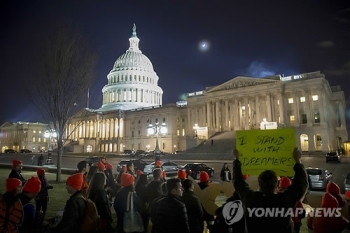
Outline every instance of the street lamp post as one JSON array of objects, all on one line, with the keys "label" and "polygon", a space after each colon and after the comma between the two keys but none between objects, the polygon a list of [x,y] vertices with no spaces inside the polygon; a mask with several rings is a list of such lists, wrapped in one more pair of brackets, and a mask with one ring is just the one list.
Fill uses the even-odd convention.
[{"label": "street lamp post", "polygon": [[150,124],[148,125],[147,129],[147,133],[150,135],[155,135],[156,137],[156,144],[154,152],[154,156],[156,161],[159,160],[159,156],[161,152],[159,148],[159,139],[158,141],[159,133],[160,133],[164,135],[167,133],[167,127],[166,123],[159,124],[159,123],[157,120],[154,125]]},{"label": "street lamp post", "polygon": [[49,131],[48,129],[47,131],[45,131],[44,137],[47,138],[48,142],[47,150],[48,152],[46,163],[47,164],[53,164],[51,156],[52,152],[52,146],[51,141],[52,143],[52,138],[56,138],[57,137],[57,133],[53,130]]}]

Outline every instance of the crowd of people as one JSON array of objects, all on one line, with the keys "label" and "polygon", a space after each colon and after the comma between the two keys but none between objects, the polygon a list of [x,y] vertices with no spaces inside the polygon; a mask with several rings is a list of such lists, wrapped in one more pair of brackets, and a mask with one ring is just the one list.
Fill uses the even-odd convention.
[{"label": "crowd of people", "polygon": [[[65,205],[62,217],[49,232],[84,232],[82,226],[91,224],[94,218],[94,213],[90,206],[92,202],[98,216],[98,225],[91,231],[102,232],[129,232],[126,225],[131,223],[125,212],[130,211],[130,206],[141,218],[131,224],[140,224],[141,232],[163,233],[168,232],[200,233],[207,232],[213,233],[217,232],[224,233],[232,232],[251,233],[258,232],[299,233],[303,218],[307,218],[307,227],[315,233],[336,233],[349,228],[349,220],[342,216],[328,216],[311,214],[307,216],[302,203],[308,188],[308,177],[304,167],[300,161],[301,154],[296,148],[293,153],[295,174],[293,178],[279,177],[273,170],[266,170],[258,176],[259,190],[252,190],[246,181],[248,176],[241,173],[240,153],[236,150],[232,153],[234,157],[232,174],[227,163],[223,165],[220,175],[222,182],[233,182],[234,192],[221,207],[217,209],[214,216],[204,208],[200,197],[195,193],[194,180],[188,179],[185,171],[180,169],[176,178],[167,178],[160,163],[157,159],[151,178],[139,170],[135,171],[132,161],[123,166],[119,174],[113,174],[113,165],[104,159],[91,167],[86,161],[82,161],[77,164],[77,171],[66,179],[66,189],[70,196]],[[43,225],[49,201],[49,189],[55,188],[46,180],[44,168],[37,168],[37,175],[26,180],[21,173],[23,166],[22,162],[18,160],[13,160],[12,169],[6,182],[6,193],[0,196],[0,203],[2,207],[0,213],[0,232],[48,232]],[[333,209],[345,207],[348,199],[344,199],[337,184],[330,182],[327,186],[327,190],[322,199],[321,207]],[[251,209],[267,209],[269,208],[292,209],[295,214],[280,216],[256,216],[249,214]],[[203,170],[199,176],[198,187],[203,190],[210,187],[209,175]],[[237,203],[242,203],[242,217],[231,222],[239,207]],[[112,210],[116,212],[117,218],[113,219]],[[227,211],[236,203],[237,208]],[[350,191],[345,194],[350,199]]]}]

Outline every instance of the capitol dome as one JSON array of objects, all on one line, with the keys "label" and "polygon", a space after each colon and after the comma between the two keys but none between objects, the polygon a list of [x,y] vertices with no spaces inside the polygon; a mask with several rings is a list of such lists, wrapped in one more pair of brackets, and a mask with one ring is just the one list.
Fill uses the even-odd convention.
[{"label": "capitol dome", "polygon": [[130,39],[129,37],[130,46],[128,50],[118,58],[114,64],[113,68],[107,76],[108,83],[102,88],[103,98],[103,104],[99,111],[110,111],[119,109],[128,110],[147,107],[158,106],[162,105],[162,97],[163,91],[158,85],[159,78],[153,69],[153,66],[150,60],[143,54],[139,48],[139,39],[136,34],[136,27],[134,23],[133,31]]}]

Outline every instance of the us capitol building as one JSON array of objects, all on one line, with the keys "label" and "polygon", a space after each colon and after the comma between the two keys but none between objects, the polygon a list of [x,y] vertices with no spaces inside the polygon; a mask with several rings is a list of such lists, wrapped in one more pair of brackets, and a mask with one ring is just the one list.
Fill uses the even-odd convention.
[{"label": "us capitol building", "polygon": [[[102,106],[98,109],[83,108],[73,117],[66,130],[65,137],[69,142],[66,147],[67,151],[78,152],[122,152],[127,149],[142,150],[154,150],[157,139],[160,150],[170,153],[175,151],[189,149],[221,135],[228,135],[233,138],[236,130],[266,129],[275,128],[294,127],[297,137],[297,146],[306,152],[326,152],[344,148],[347,153],[350,149],[350,143],[345,143],[348,139],[345,117],[345,98],[340,86],[330,86],[324,74],[319,71],[288,76],[277,75],[268,77],[260,78],[238,76],[221,84],[187,94],[187,101],[180,101],[176,103],[164,105],[162,103],[163,90],[158,85],[159,78],[155,71],[151,62],[139,49],[139,39],[134,26],[128,50],[117,59],[112,69],[107,76],[107,84],[102,88],[103,100]],[[27,148],[36,150],[45,149],[47,145],[43,136],[37,133],[29,135],[27,140],[19,145],[17,149]],[[10,130],[13,125],[26,123],[11,123],[7,122],[0,127],[2,132],[6,132],[6,127]],[[6,148],[13,148],[12,144],[5,145],[2,139],[2,152]],[[32,129],[38,132],[37,126],[33,125]]]}]

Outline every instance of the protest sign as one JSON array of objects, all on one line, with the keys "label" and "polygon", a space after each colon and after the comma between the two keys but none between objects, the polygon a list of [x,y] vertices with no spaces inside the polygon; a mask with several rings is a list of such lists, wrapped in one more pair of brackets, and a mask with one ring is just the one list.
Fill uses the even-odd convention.
[{"label": "protest sign", "polygon": [[240,154],[240,158],[239,159],[242,164],[242,173],[250,175],[258,175],[265,170],[273,170],[280,176],[294,176],[294,172],[293,167],[295,163],[293,156],[293,151],[296,146],[295,132],[293,128],[282,128],[284,129],[264,130],[254,130],[236,131],[236,147]]}]

